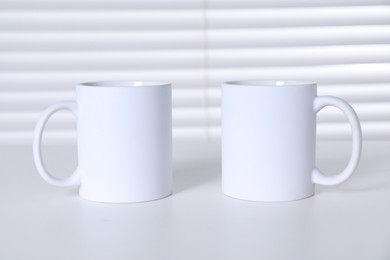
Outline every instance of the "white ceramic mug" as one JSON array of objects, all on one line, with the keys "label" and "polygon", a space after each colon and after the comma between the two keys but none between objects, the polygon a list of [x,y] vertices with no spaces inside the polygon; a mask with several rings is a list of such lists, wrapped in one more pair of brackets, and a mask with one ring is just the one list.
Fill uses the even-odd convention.
[{"label": "white ceramic mug", "polygon": [[[224,83],[222,87],[222,189],[226,195],[236,198],[257,201],[287,201],[305,198],[314,195],[314,184],[331,185],[339,184],[349,178],[357,166],[361,152],[362,141],[360,124],[357,115],[350,105],[339,98],[328,96],[317,96],[317,84],[312,82],[280,81],[236,81]],[[352,153],[348,164],[342,172],[334,176],[326,176],[315,167],[316,135],[316,113],[325,106],[335,106],[343,111],[351,124],[352,134]]]},{"label": "white ceramic mug", "polygon": [[[172,190],[171,142],[172,136],[171,87],[170,83],[135,81],[114,81],[108,82],[83,83],[76,86],[77,102],[71,101],[58,102],[44,110],[35,128],[33,147],[34,160],[39,173],[48,183],[59,186],[67,186],[80,185],[80,196],[88,200],[103,202],[119,203],[149,201],[162,198],[171,194]],[[59,179],[53,176],[46,170],[42,160],[41,143],[43,129],[49,117],[57,111],[62,109],[69,110],[77,117],[78,166],[75,172],[67,178]]]}]

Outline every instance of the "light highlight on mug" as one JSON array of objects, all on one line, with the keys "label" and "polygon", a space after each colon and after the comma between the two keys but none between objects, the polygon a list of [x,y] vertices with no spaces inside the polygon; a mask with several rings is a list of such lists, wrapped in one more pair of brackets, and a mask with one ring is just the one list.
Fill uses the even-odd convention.
[{"label": "light highlight on mug", "polygon": [[143,83],[138,81],[135,81],[134,83],[134,87],[144,86],[143,85]]}]

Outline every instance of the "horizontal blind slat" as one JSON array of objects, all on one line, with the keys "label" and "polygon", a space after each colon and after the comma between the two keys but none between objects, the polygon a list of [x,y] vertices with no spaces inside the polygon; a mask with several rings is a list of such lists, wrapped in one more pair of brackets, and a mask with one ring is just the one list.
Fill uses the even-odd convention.
[{"label": "horizontal blind slat", "polygon": [[0,10],[0,31],[43,31],[47,30],[64,31],[75,31],[128,30],[159,30],[198,29],[203,25],[202,13],[195,9],[193,10],[181,10],[180,12],[173,10],[125,10],[115,11],[111,10],[103,11],[83,11],[79,10],[71,11],[58,10],[42,11],[9,11]]},{"label": "horizontal blind slat", "polygon": [[[54,52],[0,53],[0,70],[4,71],[31,70],[77,70],[115,69],[122,70],[127,69],[162,68],[160,67],[169,68],[202,67],[203,63],[203,50],[178,50],[160,51],[152,50],[154,51],[90,52]],[[209,51],[209,66],[214,67],[257,67],[322,65],[330,64],[377,63],[383,63],[390,62],[390,44],[384,45],[336,46],[293,47],[252,49],[221,49]]]},{"label": "horizontal blind slat", "polygon": [[366,84],[344,85],[334,85],[326,86],[326,85],[318,87],[318,94],[319,96],[323,95],[327,95],[336,96],[344,99],[350,102],[390,102],[390,83],[384,83],[380,84]]},{"label": "horizontal blind slat", "polygon": [[5,52],[0,52],[0,71],[22,71],[26,70],[35,71],[43,70],[47,71],[58,70],[129,70],[152,69],[199,68],[203,66],[203,50],[174,50],[160,51],[156,50],[148,51],[130,51],[78,52],[17,52],[13,53]]},{"label": "horizontal blind slat", "polygon": [[249,8],[287,8],[287,7],[292,9],[302,7],[322,7],[335,6],[339,7],[348,6],[355,6],[378,5],[384,5],[389,4],[387,0],[330,0],[315,0],[317,1],[307,0],[294,1],[286,0],[265,0],[261,1],[245,0],[236,1],[232,0],[208,0],[208,9],[214,9],[221,8],[226,9]]},{"label": "horizontal blind slat", "polygon": [[81,1],[77,0],[58,0],[54,1],[50,0],[31,0],[25,1],[3,0],[0,3],[0,9],[33,10],[59,10],[57,9],[66,10],[119,10],[128,9],[151,10],[171,10],[194,9],[199,9],[203,7],[203,3],[198,0],[188,0],[184,1],[174,0],[160,0],[156,1],[152,0],[135,1],[119,0],[112,0],[108,1],[104,0],[85,0]]},{"label": "horizontal blind slat", "polygon": [[[107,30],[128,30],[179,29],[192,29],[202,27],[203,21],[202,13],[196,10],[182,10],[178,12],[174,10],[109,10],[105,11],[97,10],[92,11],[72,10],[28,11],[0,11],[0,30],[54,30],[58,31]],[[390,8],[386,6],[350,6],[348,7],[284,8],[240,9],[231,10],[227,9],[211,9],[207,11],[208,25],[212,28],[251,28],[274,27],[318,26],[351,25],[367,25],[390,24]],[[242,19],[230,19],[234,16],[238,16]]]},{"label": "horizontal blind slat", "polygon": [[[150,0],[136,1],[114,0],[107,1],[105,0],[59,0],[55,1],[47,0],[32,0],[26,1],[2,0],[0,3],[0,9],[21,10],[56,10],[60,9],[71,10],[119,10],[128,9],[151,10],[174,10],[191,9],[196,8],[200,10],[203,6],[203,2],[198,0],[188,0],[184,1],[172,0],[162,0],[156,1]],[[231,9],[242,8],[284,8],[288,7],[292,8],[303,7],[352,6],[383,5],[388,4],[388,0],[315,0],[317,1],[307,0],[294,1],[288,0],[265,0],[261,1],[245,0],[236,1],[216,0],[209,0],[207,3],[208,8],[227,8]]]},{"label": "horizontal blind slat", "polygon": [[[211,86],[217,87],[225,81],[248,79],[291,79],[315,81],[321,84],[350,84],[355,83],[359,84],[389,82],[390,80],[390,63],[383,64],[369,64],[337,65],[315,66],[289,67],[267,68],[210,68],[208,72]],[[67,82],[67,87],[73,86],[80,82],[107,80],[124,80],[135,79],[156,80],[172,82],[175,86],[179,87],[203,86],[202,69],[176,69],[174,70],[147,70],[105,71],[102,73],[99,71],[58,71],[50,72],[50,78],[45,71],[33,72],[6,72],[0,73],[0,82],[5,86],[9,85],[16,88],[30,85],[31,86],[39,82],[53,82],[52,87],[64,88],[64,83]]]},{"label": "horizontal blind slat", "polygon": [[245,29],[213,29],[208,31],[209,46],[211,49],[222,48],[253,48],[268,47],[291,46],[316,46],[339,45],[376,44],[386,44],[390,43],[390,26],[386,25],[381,26],[378,25],[374,26],[345,26],[323,27],[315,27],[267,28]]},{"label": "horizontal blind slat", "polygon": [[209,59],[209,67],[263,67],[286,66],[298,66],[319,65],[373,63],[390,63],[390,44],[386,45],[358,45],[328,46],[293,47],[241,49],[240,48],[220,49],[216,49],[208,51]]},{"label": "horizontal blind slat", "polygon": [[[4,32],[0,34],[0,52],[7,51],[58,51],[107,50],[152,49],[190,49],[203,48],[203,35],[201,30],[182,30],[166,31],[134,31],[130,32],[126,31],[86,32],[31,32],[27,31],[17,32]],[[390,44],[390,26],[341,26],[339,27],[285,28],[212,30],[208,31],[209,46],[211,49],[218,48],[255,48],[271,46],[299,46],[332,45],[373,44]]]},{"label": "horizontal blind slat", "polygon": [[[238,28],[251,28],[274,27],[295,27],[302,26],[306,27],[323,26],[367,25],[388,25],[390,22],[390,6],[382,5],[384,6],[358,6],[336,7],[316,7],[294,8],[251,8],[246,9],[240,8],[232,10],[230,9],[211,9],[207,11],[208,21],[209,26],[214,29],[223,28],[235,29]],[[240,17],[240,19],[232,19],[232,17]]]},{"label": "horizontal blind slat", "polygon": [[0,35],[0,52],[10,51],[8,52],[43,51],[98,51],[143,50],[196,49],[203,48],[203,31],[199,28],[192,30],[170,30],[126,31],[114,31],[110,30],[94,32],[95,31],[75,31],[67,32],[47,31],[41,32],[22,31],[2,32]]},{"label": "horizontal blind slat", "polygon": [[279,67],[249,68],[236,67],[234,68],[209,68],[209,80],[211,86],[219,86],[221,82],[227,81],[251,79],[260,79],[267,80],[271,79],[284,80],[301,80],[314,81],[320,84],[350,84],[355,83],[359,84],[389,82],[390,80],[390,63],[383,64],[370,64],[336,65],[313,66],[291,67]]},{"label": "horizontal blind slat", "polygon": [[31,89],[37,86],[41,88],[63,88],[73,88],[77,83],[84,82],[111,80],[146,80],[171,82],[177,87],[187,87],[204,86],[203,71],[201,68],[185,69],[170,69],[159,68],[161,69],[137,70],[106,70],[100,71],[96,70],[92,71],[67,70],[63,71],[28,71],[6,72],[0,72],[0,82],[4,88],[23,89]]}]

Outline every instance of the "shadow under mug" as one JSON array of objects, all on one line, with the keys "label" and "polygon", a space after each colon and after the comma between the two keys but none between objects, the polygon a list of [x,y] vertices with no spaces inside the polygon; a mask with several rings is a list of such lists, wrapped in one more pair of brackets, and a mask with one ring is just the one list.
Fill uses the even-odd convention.
[{"label": "shadow under mug", "polygon": [[[162,198],[172,194],[172,143],[171,84],[162,82],[126,81],[83,83],[76,86],[77,101],[69,101],[59,102],[50,106],[43,111],[36,125],[33,143],[33,152],[35,164],[42,178],[51,184],[59,186],[68,186],[81,185],[79,193],[81,197],[93,201],[119,203],[149,201]],[[62,109],[69,110],[76,116],[77,124],[78,167],[72,175],[64,179],[59,179],[53,176],[46,170],[42,159],[41,144],[44,126],[52,114]]]},{"label": "shadow under mug", "polygon": [[[339,184],[349,178],[357,166],[360,158],[362,142],[361,127],[356,113],[348,103],[338,98],[329,96],[317,96],[317,85],[313,82],[283,81],[244,81],[226,82],[222,86],[222,190],[226,195],[236,198],[257,201],[287,201],[305,198],[314,195],[314,184],[331,185]],[[315,165],[316,137],[316,113],[326,106],[335,106],[344,112],[348,119],[352,130],[352,152],[349,163],[343,171],[337,175],[331,176],[324,175]]]}]

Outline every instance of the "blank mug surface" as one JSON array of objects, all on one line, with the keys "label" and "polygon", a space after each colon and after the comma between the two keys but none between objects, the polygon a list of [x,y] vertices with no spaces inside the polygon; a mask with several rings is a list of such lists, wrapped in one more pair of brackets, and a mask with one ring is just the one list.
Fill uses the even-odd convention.
[{"label": "blank mug surface", "polygon": [[[222,188],[224,193],[229,196],[242,199],[258,201],[285,201],[305,198],[314,195],[314,183],[328,184],[329,185],[339,183],[347,179],[356,167],[359,159],[361,147],[361,135],[360,126],[356,115],[350,106],[342,100],[332,97],[317,97],[316,83],[305,82],[263,81],[239,81],[222,84]],[[315,166],[316,114],[324,105],[332,105],[337,106],[345,112],[351,121],[353,128],[354,151],[347,169],[338,177],[323,175]]]},{"label": "blank mug surface", "polygon": [[39,150],[43,126],[50,115],[41,117],[37,125],[34,146],[35,161],[39,172],[46,180],[55,185],[65,186],[81,184],[80,189],[80,196],[89,200],[103,202],[136,202],[153,200],[165,197],[172,193],[171,142],[171,86],[167,83],[153,82],[120,81],[116,82],[101,82],[80,84],[76,87],[77,101],[58,103],[57,107],[47,108],[51,114],[60,109],[69,109],[76,114],[77,121],[78,159],[79,164],[75,173],[66,180],[58,180],[50,176],[44,168]]}]

